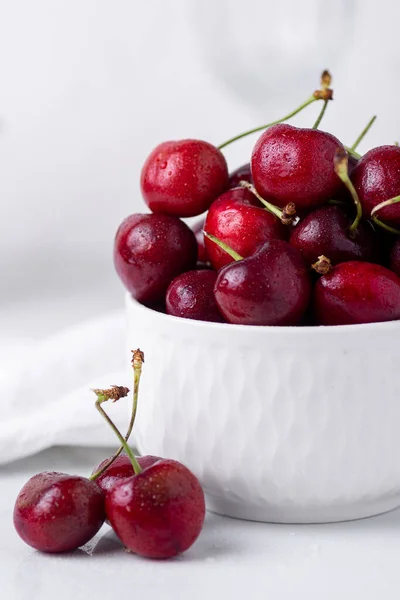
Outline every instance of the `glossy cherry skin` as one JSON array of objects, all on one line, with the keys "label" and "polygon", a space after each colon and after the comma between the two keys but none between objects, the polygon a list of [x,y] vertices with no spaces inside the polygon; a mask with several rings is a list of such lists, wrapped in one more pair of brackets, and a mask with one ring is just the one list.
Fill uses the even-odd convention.
[{"label": "glossy cherry skin", "polygon": [[188,226],[177,218],[172,216],[159,214],[133,214],[125,219],[120,226],[116,234],[114,246],[114,264],[118,274],[128,291],[139,301],[145,303],[155,303],[162,300],[169,284],[176,275],[195,267],[197,258],[197,243],[193,232]]},{"label": "glossy cherry skin", "polygon": [[223,322],[224,320],[218,309],[215,299],[213,290],[217,277],[217,272],[210,270],[195,270],[184,273],[178,276],[173,280],[168,288],[166,295],[166,304],[167,314],[178,317],[211,322]]},{"label": "glossy cherry skin", "polygon": [[397,238],[392,247],[390,255],[390,269],[394,272],[400,277],[400,238]]},{"label": "glossy cherry skin", "polygon": [[382,266],[366,262],[350,261],[335,266],[331,272],[321,277],[315,285],[313,297],[314,313],[318,325],[342,325],[380,322],[400,319],[400,278],[393,272]]},{"label": "glossy cherry skin", "polygon": [[[248,190],[244,188],[235,188],[225,193],[212,204],[208,212],[205,223],[205,231],[212,234],[225,243],[243,257],[247,257],[254,253],[260,245],[272,239],[287,239],[289,232],[288,228],[282,224],[280,220],[265,209],[261,205],[254,195]],[[208,256],[213,268],[218,270],[224,266],[231,263],[234,259],[211,240],[205,237],[205,245]]]},{"label": "glossy cherry skin", "polygon": [[349,231],[352,220],[340,207],[332,205],[328,205],[314,210],[305,217],[293,228],[289,242],[300,251],[307,265],[314,264],[320,255],[328,256],[333,264],[336,264],[350,260],[374,260],[376,253],[376,238],[372,227],[367,223],[360,223],[352,236]]},{"label": "glossy cherry skin", "polygon": [[246,163],[235,170],[229,175],[229,189],[233,188],[238,187],[241,181],[246,181],[249,183],[253,184],[253,179],[251,171],[251,167],[250,163]]},{"label": "glossy cherry skin", "polygon": [[190,139],[164,142],[155,148],[147,159],[142,169],[141,178],[141,187],[143,196],[150,209],[154,212],[172,215],[179,217],[189,217],[199,215],[207,210],[215,198],[228,188],[228,170],[226,161],[222,153],[219,149],[205,141]]},{"label": "glossy cherry skin", "polygon": [[[131,477],[135,474],[131,461],[128,456],[120,454],[114,461],[95,481],[105,495],[113,488],[115,484],[124,479]],[[137,460],[142,469],[144,469],[158,461],[160,457],[150,455],[146,455],[141,457],[137,457]],[[109,460],[109,458],[104,460],[93,470],[92,475],[100,471]]]},{"label": "glossy cherry skin", "polygon": [[282,208],[290,202],[294,202],[298,210],[308,209],[324,204],[338,193],[343,184],[334,171],[334,156],[337,148],[344,149],[340,141],[329,133],[312,129],[303,129],[284,124],[278,124],[266,130],[258,140],[253,150],[251,162],[252,173],[255,186],[260,195]]},{"label": "glossy cherry skin", "polygon": [[[384,201],[400,195],[400,147],[387,145],[385,146],[377,147],[367,152],[359,161],[356,167],[352,172],[351,179],[356,190],[363,208],[364,216],[369,217],[373,208],[377,205]],[[400,203],[380,209],[378,216],[380,220],[400,225]]]},{"label": "glossy cherry skin", "polygon": [[201,265],[205,265],[209,264],[209,258],[205,246],[204,234],[203,233],[205,220],[203,219],[197,223],[193,227],[193,231],[195,235],[198,247],[198,261]]},{"label": "glossy cherry skin", "polygon": [[311,289],[310,277],[300,252],[285,241],[279,240],[271,240],[259,248],[256,253],[249,257],[226,266],[219,272],[214,291],[218,307],[226,320],[230,323],[252,325],[297,325],[304,315],[309,304]]},{"label": "glossy cherry skin", "polygon": [[104,494],[95,483],[83,477],[54,472],[43,472],[34,476],[24,485],[17,498],[14,509],[14,525],[21,538],[29,545],[40,551],[52,553],[71,551],[87,543],[98,531],[105,520]]},{"label": "glossy cherry skin", "polygon": [[201,531],[205,516],[205,504],[204,493],[198,480],[185,466],[176,461],[162,459],[135,476],[121,481],[106,495],[106,510],[107,516],[114,530],[127,549],[142,556],[152,558],[169,558],[184,552],[194,543]]}]

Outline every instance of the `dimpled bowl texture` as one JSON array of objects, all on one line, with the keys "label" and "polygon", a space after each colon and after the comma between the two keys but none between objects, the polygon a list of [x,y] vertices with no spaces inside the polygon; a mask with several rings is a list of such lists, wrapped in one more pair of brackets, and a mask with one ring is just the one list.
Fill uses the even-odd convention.
[{"label": "dimpled bowl texture", "polygon": [[385,512],[400,506],[400,322],[336,327],[255,327],[201,322],[173,317],[146,308],[127,295],[128,337],[129,350],[140,346],[145,355],[135,439],[140,452],[180,460],[198,476],[205,490],[209,510],[236,518],[283,523],[311,523],[350,520]]}]

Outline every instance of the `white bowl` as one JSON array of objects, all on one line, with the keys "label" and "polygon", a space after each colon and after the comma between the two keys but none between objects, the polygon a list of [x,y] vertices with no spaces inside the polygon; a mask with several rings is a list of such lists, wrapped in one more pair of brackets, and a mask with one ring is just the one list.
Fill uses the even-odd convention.
[{"label": "white bowl", "polygon": [[140,347],[144,351],[146,362],[143,373],[135,437],[140,452],[176,459],[188,466],[199,478],[205,489],[209,510],[233,517],[272,522],[301,523],[341,521],[365,517],[391,510],[400,505],[400,322],[336,327],[255,327],[201,322],[172,317],[146,308],[127,295],[128,348]]}]

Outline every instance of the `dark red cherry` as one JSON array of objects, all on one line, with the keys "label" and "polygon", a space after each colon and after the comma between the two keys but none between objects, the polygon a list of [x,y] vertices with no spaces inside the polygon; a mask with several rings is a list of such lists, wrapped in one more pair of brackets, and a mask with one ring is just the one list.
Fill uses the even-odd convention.
[{"label": "dark red cherry", "polygon": [[[113,488],[115,484],[124,479],[131,477],[135,474],[130,458],[126,455],[119,455],[113,462],[95,481],[105,495]],[[158,461],[160,457],[148,455],[136,458],[141,468],[144,469]],[[92,475],[101,470],[110,459],[108,458],[100,463],[93,471]]]},{"label": "dark red cherry", "polygon": [[283,240],[271,240],[259,248],[252,256],[228,265],[219,272],[214,291],[218,307],[226,320],[231,323],[251,325],[297,325],[304,315],[309,303],[311,289],[310,276],[299,251]]},{"label": "dark red cherry", "polygon": [[367,223],[360,223],[352,235],[349,230],[353,220],[338,206],[328,205],[311,212],[305,217],[293,228],[289,242],[301,252],[308,266],[315,262],[321,254],[329,257],[333,264],[344,262],[350,260],[374,260],[376,256],[376,247],[375,234],[371,226]]},{"label": "dark red cherry", "polygon": [[[205,231],[213,235],[220,240],[225,243],[243,257],[247,257],[254,253],[260,245],[271,239],[288,239],[288,227],[283,225],[279,219],[262,207],[254,195],[249,190],[242,188],[235,188],[226,192],[211,205],[206,218]],[[205,238],[205,246],[209,259],[214,269],[219,269],[233,261],[232,257],[210,240]]]},{"label": "dark red cherry", "polygon": [[396,320],[400,319],[400,278],[393,272],[382,266],[366,262],[351,261],[337,265],[327,274],[320,277],[314,288],[313,302],[316,321],[318,325],[337,325],[358,324]]},{"label": "dark red cherry", "polygon": [[253,178],[251,172],[251,167],[250,163],[246,163],[235,170],[229,175],[229,189],[233,188],[238,187],[241,181],[246,181],[249,183],[253,184]]},{"label": "dark red cherry", "polygon": [[117,272],[128,291],[139,301],[145,303],[153,303],[162,300],[168,286],[172,279],[177,275],[195,267],[197,258],[197,243],[194,234],[190,228],[176,217],[160,214],[133,214],[124,220],[117,231],[114,246],[114,262]]},{"label": "dark red cherry", "polygon": [[[352,173],[351,179],[356,190],[363,208],[364,216],[369,217],[373,208],[380,203],[400,195],[400,147],[392,145],[387,145],[374,148],[366,153],[359,161]],[[386,207],[379,211],[378,218],[385,222],[390,222],[396,224],[400,224],[400,203]]]},{"label": "dark red cherry", "polygon": [[334,156],[337,148],[344,149],[340,141],[331,134],[315,129],[303,129],[284,124],[278,124],[266,130],[257,141],[252,154],[251,167],[255,186],[260,195],[282,208],[290,202],[294,202],[297,209],[309,209],[323,204],[336,195],[343,185],[334,171]]},{"label": "dark red cherry", "polygon": [[124,480],[116,484],[106,497],[106,510],[107,516],[114,530],[126,548],[139,555],[151,558],[169,558],[184,552],[194,543],[201,531],[205,516],[205,503],[203,490],[196,477],[184,466],[176,461],[162,459],[135,476]]},{"label": "dark red cherry", "polygon": [[17,498],[14,509],[14,525],[21,538],[29,545],[40,551],[54,553],[69,551],[73,550],[85,544],[95,535],[102,525],[105,518],[104,495],[95,483],[83,477],[54,472],[43,472],[34,476],[24,485]]},{"label": "dark red cherry", "polygon": [[197,223],[193,227],[193,231],[195,235],[197,241],[198,249],[198,262],[202,265],[208,265],[209,261],[208,255],[205,246],[204,234],[203,233],[205,220],[203,219]]},{"label": "dark red cherry", "polygon": [[400,277],[400,238],[397,238],[392,247],[390,255],[390,269],[393,271]]},{"label": "dark red cherry", "polygon": [[218,322],[224,322],[216,304],[213,290],[217,277],[217,272],[210,270],[195,270],[184,273],[178,276],[173,280],[168,288],[166,296],[166,306],[168,314],[179,317],[205,321]]},{"label": "dark red cherry", "polygon": [[141,178],[141,187],[144,198],[151,211],[182,217],[189,217],[199,215],[207,210],[215,198],[228,188],[228,173],[227,164],[223,154],[219,149],[205,141],[189,139],[164,142],[155,148],[148,157],[142,169]]}]

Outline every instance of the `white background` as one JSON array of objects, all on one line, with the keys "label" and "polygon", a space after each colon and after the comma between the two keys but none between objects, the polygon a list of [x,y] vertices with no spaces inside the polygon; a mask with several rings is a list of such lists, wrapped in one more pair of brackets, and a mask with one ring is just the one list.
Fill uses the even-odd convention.
[{"label": "white background", "polygon": [[[168,138],[201,137],[217,144],[233,134],[283,114],[308,97],[318,83],[320,70],[328,66],[334,74],[335,97],[323,125],[350,144],[374,112],[380,116],[364,147],[393,142],[400,137],[398,108],[400,48],[398,32],[399,5],[396,0],[302,0],[162,0],[0,0],[0,326],[3,336],[42,336],[67,324],[120,305],[123,292],[112,266],[112,239],[120,220],[129,213],[144,210],[138,184],[141,165],[153,146]],[[226,151],[231,168],[248,160],[254,137]],[[296,121],[300,124],[312,125],[317,109],[314,105]]]}]

